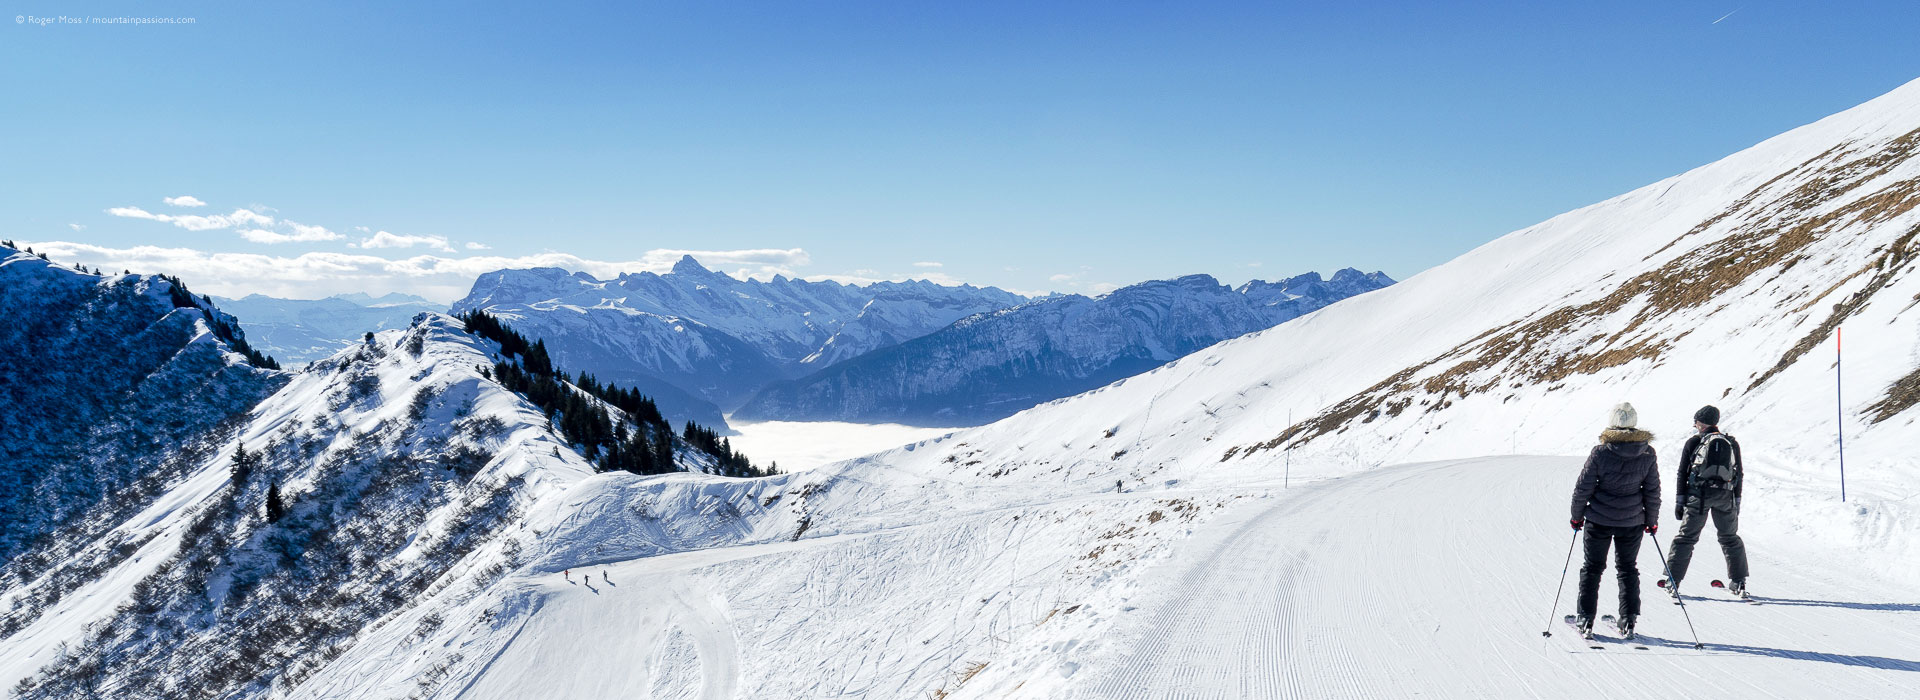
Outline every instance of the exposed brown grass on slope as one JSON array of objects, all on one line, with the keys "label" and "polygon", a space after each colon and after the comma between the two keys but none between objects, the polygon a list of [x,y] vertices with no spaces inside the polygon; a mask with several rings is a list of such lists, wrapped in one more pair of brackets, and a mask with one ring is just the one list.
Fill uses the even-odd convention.
[{"label": "exposed brown grass on slope", "polygon": [[[1408,368],[1259,444],[1229,448],[1221,461],[1284,445],[1305,443],[1387,415],[1394,417],[1417,403],[1431,413],[1451,407],[1453,397],[1490,392],[1503,385],[1547,384],[1550,392],[1568,377],[1594,374],[1640,360],[1658,363],[1663,353],[1690,331],[1662,336],[1654,323],[1725,296],[1766,271],[1773,271],[1762,287],[1771,289],[1785,273],[1806,260],[1806,250],[1815,243],[1842,233],[1858,240],[1875,232],[1873,227],[1920,206],[1920,180],[1900,180],[1826,211],[1816,211],[1869,185],[1920,150],[1920,128],[1853,159],[1838,146],[1775,177],[1661,249],[1738,216],[1734,231],[1628,280],[1600,299],[1556,309],[1527,321],[1498,326],[1434,358]],[[1884,257],[1874,282],[1834,313],[1841,319],[1857,310],[1899,272],[1901,265],[1885,264]],[[1578,343],[1566,343],[1594,321],[1634,309],[1631,321],[1614,334],[1595,333]],[[1832,163],[1783,194],[1763,198],[1766,189],[1818,162]],[[1775,368],[1749,386],[1748,391],[1804,355],[1812,344],[1789,350]],[[1886,255],[1909,255],[1911,232]],[[1823,336],[1818,328],[1807,337],[1816,345]],[[1448,366],[1445,370],[1417,380],[1435,366]],[[1571,344],[1572,350],[1556,351],[1554,347]]]}]

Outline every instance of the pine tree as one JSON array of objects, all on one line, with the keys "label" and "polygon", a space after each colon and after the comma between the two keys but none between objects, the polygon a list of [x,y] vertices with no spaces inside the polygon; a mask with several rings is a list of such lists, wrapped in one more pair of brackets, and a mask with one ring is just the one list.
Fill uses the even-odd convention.
[{"label": "pine tree", "polygon": [[550,375],[554,373],[549,354],[543,340],[535,342],[523,358],[523,363],[529,373],[539,375]]},{"label": "pine tree", "polygon": [[277,481],[270,486],[264,508],[265,520],[270,524],[277,522],[284,514],[284,506],[277,483]]},{"label": "pine tree", "polygon": [[245,487],[259,459],[258,453],[248,453],[244,448],[244,444],[238,444],[231,463],[231,482],[234,488],[239,489]]},{"label": "pine tree", "polygon": [[671,430],[662,424],[655,432],[653,467],[654,473],[665,473],[679,470],[674,460]]}]

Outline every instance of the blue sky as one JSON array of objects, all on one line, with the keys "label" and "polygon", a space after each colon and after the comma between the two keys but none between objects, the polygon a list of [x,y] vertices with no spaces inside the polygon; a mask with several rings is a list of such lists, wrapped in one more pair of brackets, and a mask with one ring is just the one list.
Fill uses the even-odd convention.
[{"label": "blue sky", "polygon": [[[552,7],[531,3],[211,3],[33,0],[7,3],[21,21],[0,28],[0,237],[63,243],[72,260],[184,274],[197,290],[301,296],[407,288],[443,300],[459,294],[470,271],[496,264],[561,263],[596,272],[666,265],[680,251],[698,251],[720,270],[858,279],[917,275],[1030,291],[1096,291],[1131,282],[1204,271],[1231,282],[1352,266],[1404,278],[1509,231],[1699,165],[1920,78],[1916,4],[1700,2],[1574,3],[1192,3],[640,2]],[[66,17],[184,17],[192,24],[47,23]],[[178,207],[162,200],[185,195],[206,205]]]}]

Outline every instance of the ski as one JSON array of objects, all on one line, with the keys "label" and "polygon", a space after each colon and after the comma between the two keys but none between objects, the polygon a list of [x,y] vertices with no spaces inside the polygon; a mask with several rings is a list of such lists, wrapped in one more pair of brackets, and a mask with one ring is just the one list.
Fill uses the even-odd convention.
[{"label": "ski", "polygon": [[1710,582],[1710,586],[1714,588],[1726,590],[1739,601],[1758,605],[1751,595],[1750,591],[1743,589],[1737,591],[1729,587],[1720,580],[1716,579]]},{"label": "ski", "polygon": [[1629,631],[1619,630],[1619,622],[1615,616],[1611,615],[1603,615],[1600,621],[1615,625],[1616,630],[1620,631],[1620,642],[1630,644],[1634,649],[1641,650],[1649,650],[1649,647],[1640,644],[1634,641],[1637,632]]},{"label": "ski", "polygon": [[1598,644],[1593,633],[1590,628],[1582,628],[1578,623],[1578,619],[1576,615],[1567,615],[1564,619],[1565,623],[1579,633],[1582,638],[1587,642],[1589,649],[1600,650],[1605,650],[1604,646]]},{"label": "ski", "polygon": [[1682,605],[1681,598],[1676,586],[1670,585],[1669,579],[1661,578],[1656,582],[1656,586],[1666,591],[1669,595],[1673,604],[1678,605]]},{"label": "ski", "polygon": [[[1595,635],[1591,629],[1581,629],[1577,623],[1577,615],[1568,615],[1563,618],[1566,624],[1580,634],[1587,644],[1587,649],[1605,651],[1608,647],[1600,642],[1614,642],[1624,644],[1636,650],[1651,650],[1646,646],[1635,642],[1630,639],[1618,639],[1602,635]],[[1598,621],[1610,623],[1615,619],[1613,615],[1605,615]]]}]

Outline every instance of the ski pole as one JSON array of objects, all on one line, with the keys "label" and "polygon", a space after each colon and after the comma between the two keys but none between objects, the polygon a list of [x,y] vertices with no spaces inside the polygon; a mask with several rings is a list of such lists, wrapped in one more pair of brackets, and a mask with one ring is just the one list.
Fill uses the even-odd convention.
[{"label": "ski pole", "polygon": [[1563,571],[1549,619],[1547,629],[1543,630],[1543,637],[1551,637],[1551,632],[1553,616],[1557,614],[1557,604],[1564,591],[1564,581],[1570,566],[1571,556],[1580,535],[1580,530],[1575,530],[1569,545],[1566,562],[1563,566]]},{"label": "ski pole", "polygon": [[[1678,582],[1674,578],[1666,558],[1657,541],[1657,536],[1652,533],[1648,533],[1656,549],[1656,553],[1662,562],[1664,571],[1670,586],[1677,586]],[[1675,590],[1675,600],[1680,606],[1687,623],[1689,630],[1695,641],[1694,648],[1703,650],[1704,646],[1699,640],[1683,601]]]}]

